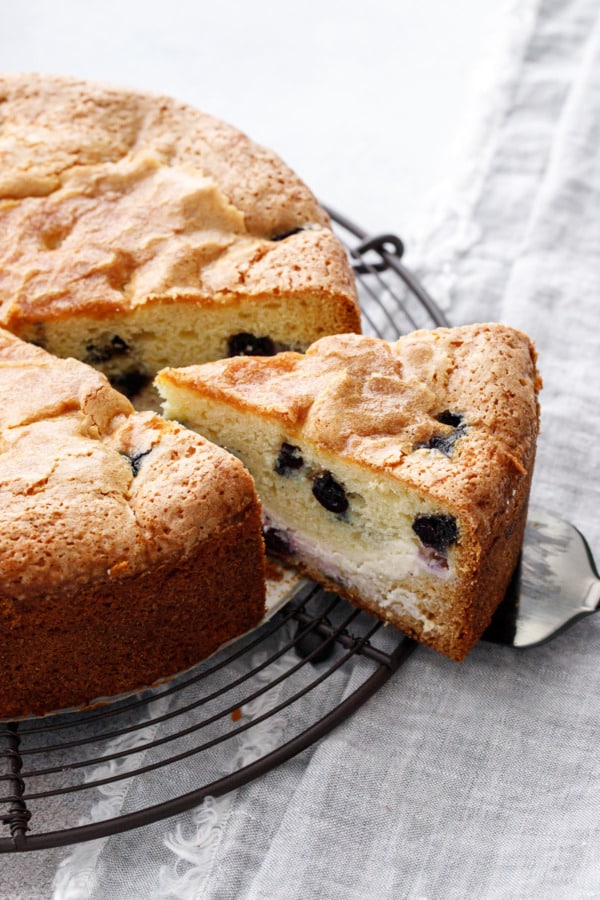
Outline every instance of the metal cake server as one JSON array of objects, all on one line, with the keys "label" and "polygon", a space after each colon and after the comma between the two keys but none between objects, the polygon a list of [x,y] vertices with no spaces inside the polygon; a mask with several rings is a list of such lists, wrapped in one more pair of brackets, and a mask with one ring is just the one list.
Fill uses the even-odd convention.
[{"label": "metal cake server", "polygon": [[589,546],[579,531],[570,523],[540,510],[530,509],[520,562],[505,599],[496,612],[483,640],[523,648],[544,643],[571,626],[580,619],[600,609],[600,580]]}]

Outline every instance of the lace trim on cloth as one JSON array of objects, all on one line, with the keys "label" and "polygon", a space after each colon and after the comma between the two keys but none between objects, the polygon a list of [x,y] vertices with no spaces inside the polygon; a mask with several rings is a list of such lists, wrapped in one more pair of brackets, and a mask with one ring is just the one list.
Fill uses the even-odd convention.
[{"label": "lace trim on cloth", "polygon": [[[53,900],[86,900],[93,885],[95,866],[108,838],[108,837],[75,845],[75,849],[60,864],[53,882]],[[88,774],[85,781],[93,781],[105,778],[113,778],[139,766],[139,756],[131,755],[131,751],[150,742],[155,738],[159,725],[154,724],[146,728],[128,732],[117,737],[106,746],[104,755],[124,754],[123,760],[112,759],[106,764],[97,767]],[[130,778],[109,783],[96,788],[101,797],[92,807],[88,816],[80,818],[78,825],[83,825],[118,816],[131,784]],[[167,699],[161,698],[148,704],[146,717],[150,720],[160,716],[166,711]]]},{"label": "lace trim on cloth", "polygon": [[[186,900],[203,896],[203,889],[211,874],[215,858],[237,795],[237,790],[219,798],[207,797],[191,814],[191,828],[180,822],[164,836],[164,845],[173,855],[173,861],[158,870],[157,885],[151,900],[176,897]],[[79,844],[59,866],[53,882],[53,900],[87,900],[96,886],[96,868],[101,854],[110,836]],[[270,752],[282,743],[286,728],[286,717],[283,711],[278,716],[270,716],[240,736],[238,748],[222,775],[239,770]],[[101,797],[92,807],[88,816],[81,819],[78,824],[82,825],[118,816],[122,809],[132,782],[125,779],[100,786],[97,790]],[[155,739],[161,725],[157,723],[147,728],[121,735],[105,747],[104,755],[125,754]],[[276,704],[282,688],[277,685],[241,708],[241,717],[247,721],[260,717]],[[86,780],[90,781],[114,776],[141,765],[139,756],[127,756],[121,761],[114,760],[91,771]],[[290,650],[255,676],[256,683],[267,684],[285,674],[298,659]],[[161,716],[166,710],[168,697],[149,703],[147,715],[149,720]],[[252,655],[251,668],[259,667],[267,657],[266,651],[261,650]],[[281,645],[291,640],[291,626],[281,631]]]},{"label": "lace trim on cloth", "polygon": [[[179,900],[196,900],[204,895],[204,889],[212,872],[216,855],[235,802],[237,790],[219,798],[208,797],[193,813],[192,828],[188,830],[180,823],[164,838],[164,844],[176,857],[170,865],[162,865],[159,871],[157,891],[152,894],[152,900],[164,900],[175,897]],[[228,771],[236,771],[250,764],[278,747],[283,741],[286,725],[284,713],[270,717],[242,735],[240,745]],[[259,717],[275,705],[281,692],[280,684],[241,708],[242,718],[248,720]],[[298,658],[292,650],[261,671],[256,680],[267,684],[286,673]],[[266,658],[266,651],[259,651],[253,657],[252,668],[261,664]],[[288,634],[285,641],[292,637]]]}]

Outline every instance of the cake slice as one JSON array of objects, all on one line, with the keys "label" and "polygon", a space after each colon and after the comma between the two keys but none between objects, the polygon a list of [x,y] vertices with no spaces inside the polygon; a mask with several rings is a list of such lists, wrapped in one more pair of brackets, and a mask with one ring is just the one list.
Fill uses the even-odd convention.
[{"label": "cake slice", "polygon": [[136,413],[127,399],[113,389],[102,374],[75,360],[61,360],[0,330],[0,674],[0,720],[90,705],[99,699],[143,688],[189,668],[229,640],[259,624],[265,609],[264,551],[259,506],[251,477],[238,460],[194,433],[151,412]]},{"label": "cake slice", "polygon": [[281,159],[224,122],[167,97],[52,75],[0,74],[0,326],[62,357],[75,357],[103,371],[119,387],[133,394],[161,367],[186,365],[241,353],[271,354],[284,347],[302,351],[319,336],[344,331],[360,331],[360,316],[353,274],[344,248],[331,229],[329,218],[308,188]]},{"label": "cake slice", "polygon": [[290,352],[271,358],[239,358],[180,369],[165,369],[156,379],[166,416],[179,420],[232,451],[252,472],[262,503],[266,546],[325,586],[455,660],[462,659],[484,631],[506,589],[518,559],[523,535],[538,429],[538,382],[533,345],[523,333],[495,323],[415,332],[392,343],[366,336],[342,335],[319,340],[303,355]]}]

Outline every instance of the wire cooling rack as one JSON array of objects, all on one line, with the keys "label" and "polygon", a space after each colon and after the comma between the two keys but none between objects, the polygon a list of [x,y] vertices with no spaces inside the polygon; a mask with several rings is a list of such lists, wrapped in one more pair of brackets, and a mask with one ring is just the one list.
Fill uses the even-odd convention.
[{"label": "wire cooling rack", "polygon": [[[226,648],[211,659],[160,688],[94,710],[0,725],[0,852],[30,851],[82,842],[150,824],[196,806],[207,796],[217,797],[248,783],[316,742],[355,711],[386,682],[408,657],[416,645],[401,633],[304,580],[285,607],[257,631]],[[403,243],[393,234],[370,236],[344,217],[329,210],[339,235],[347,248],[357,279],[365,333],[392,339],[413,329],[447,324],[443,314],[402,261]],[[81,809],[92,810],[87,823],[81,823]]]}]

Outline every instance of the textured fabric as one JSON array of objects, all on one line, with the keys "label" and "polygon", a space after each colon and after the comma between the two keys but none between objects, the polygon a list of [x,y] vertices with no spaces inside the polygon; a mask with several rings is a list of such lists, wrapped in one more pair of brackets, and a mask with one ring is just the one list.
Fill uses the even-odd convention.
[{"label": "textured fabric", "polygon": [[[169,821],[70,850],[36,855],[35,860],[10,860],[6,878],[34,884],[32,872],[62,860],[54,881],[54,899],[205,898],[209,900],[360,898],[427,900],[577,900],[600,897],[600,617],[589,617],[548,645],[522,651],[481,643],[460,666],[421,647],[372,699],[326,739],[252,784]],[[489,66],[492,74],[458,178],[443,195],[410,259],[454,324],[495,319],[523,328],[536,340],[545,387],[542,393],[542,426],[533,502],[570,520],[586,534],[596,557],[600,560],[600,214],[600,4],[586,0],[543,0],[518,5],[504,53]],[[241,739],[236,759],[214,758],[215,772],[225,772],[272,747],[289,724],[286,710],[256,738]],[[80,810],[85,821],[106,809],[126,811],[138,802],[137,791],[160,797],[159,775],[140,785],[99,794],[97,807]],[[360,677],[359,662],[355,671],[341,673],[332,686],[332,701],[346,697]],[[309,696],[300,714],[308,721],[314,712]],[[249,714],[261,715],[259,701]]]}]

